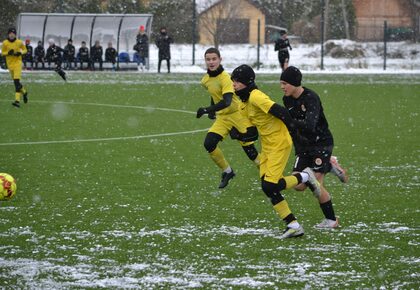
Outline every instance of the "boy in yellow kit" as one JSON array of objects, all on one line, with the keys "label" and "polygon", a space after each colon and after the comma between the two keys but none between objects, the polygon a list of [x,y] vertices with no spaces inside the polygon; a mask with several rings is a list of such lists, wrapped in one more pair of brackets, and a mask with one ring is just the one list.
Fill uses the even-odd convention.
[{"label": "boy in yellow kit", "polygon": [[[205,114],[215,121],[209,130],[204,141],[204,146],[211,158],[222,171],[222,177],[218,188],[223,188],[227,186],[230,179],[236,175],[225,158],[222,151],[218,145],[229,133],[232,127],[236,128],[241,132],[246,132],[248,127],[252,127],[248,119],[239,112],[239,107],[240,101],[234,93],[232,82],[228,73],[226,72],[221,64],[222,59],[219,50],[213,47],[206,50],[204,55],[207,68],[207,74],[202,78],[201,83],[211,95],[211,106],[198,108],[196,117],[199,118]],[[259,154],[253,143],[259,136],[256,134],[247,140],[241,141],[240,144],[250,160],[259,166]]]},{"label": "boy in yellow kit", "polygon": [[[255,74],[252,68],[247,65],[241,65],[235,69],[232,73],[233,86],[236,94],[242,100],[241,113],[247,116],[250,121],[258,130],[260,138],[262,150],[260,155],[260,168],[261,188],[270,200],[274,209],[280,217],[286,224],[286,228],[280,238],[285,238],[298,237],[304,235],[304,230],[291,211],[286,201],[280,191],[287,189],[292,188],[301,183],[308,183],[313,189],[315,195],[320,195],[320,186],[313,172],[310,168],[306,168],[301,172],[297,172],[289,176],[284,176],[283,172],[287,163],[292,147],[292,140],[288,130],[284,122],[284,116],[288,110],[272,101],[268,96],[258,89],[255,83]],[[247,137],[248,133],[242,133],[237,130],[233,129],[232,137],[241,140]]]},{"label": "boy in yellow kit", "polygon": [[8,31],[8,38],[2,42],[2,56],[6,58],[6,63],[9,71],[14,82],[15,88],[15,101],[11,104],[16,107],[20,107],[20,101],[21,95],[23,95],[23,99],[26,104],[28,101],[28,95],[26,90],[20,82],[21,77],[22,65],[22,55],[26,54],[27,50],[25,44],[20,40],[16,38],[16,29],[11,27]]}]

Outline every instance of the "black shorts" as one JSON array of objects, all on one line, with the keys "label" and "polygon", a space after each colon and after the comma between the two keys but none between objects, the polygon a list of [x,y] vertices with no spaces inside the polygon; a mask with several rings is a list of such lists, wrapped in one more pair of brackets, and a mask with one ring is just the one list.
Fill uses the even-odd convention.
[{"label": "black shorts", "polygon": [[279,51],[278,58],[280,63],[283,64],[290,59],[290,56],[288,51],[281,51],[280,53]]},{"label": "black shorts", "polygon": [[329,172],[331,168],[330,158],[332,154],[332,147],[327,149],[296,155],[296,159],[294,164],[293,171],[302,172],[306,167],[310,167],[314,172],[324,173],[325,174]]}]

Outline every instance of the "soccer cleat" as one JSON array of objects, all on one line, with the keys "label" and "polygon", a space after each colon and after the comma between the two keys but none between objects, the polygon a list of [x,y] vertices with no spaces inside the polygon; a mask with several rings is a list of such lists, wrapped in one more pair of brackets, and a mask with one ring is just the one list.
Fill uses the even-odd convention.
[{"label": "soccer cleat", "polygon": [[320,229],[330,229],[337,228],[339,225],[339,221],[337,217],[336,220],[326,219],[325,219],[320,223],[316,225],[315,224],[315,228]]},{"label": "soccer cleat", "polygon": [[24,103],[27,103],[28,101],[28,93],[26,90],[24,94],[23,92],[23,99]]},{"label": "soccer cleat", "polygon": [[20,102],[19,101],[15,101],[11,104],[14,106],[18,108],[20,108]]},{"label": "soccer cleat", "polygon": [[299,227],[296,229],[295,229],[288,227],[285,229],[283,233],[280,237],[280,239],[284,239],[288,238],[299,237],[304,235],[304,230],[302,226],[300,224]]},{"label": "soccer cleat", "polygon": [[225,188],[228,184],[230,179],[232,179],[235,175],[234,171],[233,170],[229,173],[225,172],[223,172],[221,177],[221,181],[219,185],[219,188]]},{"label": "soccer cleat", "polygon": [[306,184],[310,189],[313,192],[314,196],[318,198],[321,194],[321,190],[319,181],[316,178],[312,169],[308,167],[307,167],[301,172],[304,172],[308,174],[309,176],[309,178]]},{"label": "soccer cleat", "polygon": [[343,183],[347,183],[349,178],[347,174],[346,175],[346,170],[345,170],[339,165],[338,160],[336,156],[331,156],[330,160],[331,168],[330,172],[338,177],[339,180]]}]

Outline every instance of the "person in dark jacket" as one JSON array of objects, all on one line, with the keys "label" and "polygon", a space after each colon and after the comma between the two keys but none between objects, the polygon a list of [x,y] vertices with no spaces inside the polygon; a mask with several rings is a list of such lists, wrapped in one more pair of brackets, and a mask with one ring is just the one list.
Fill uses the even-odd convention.
[{"label": "person in dark jacket", "polygon": [[61,64],[62,66],[62,57],[63,49],[55,44],[54,40],[50,38],[49,43],[49,47],[47,50],[46,57],[50,64],[51,62],[55,64],[55,68],[54,69],[61,78],[65,81],[66,81],[66,74],[62,69]]},{"label": "person in dark jacket", "polygon": [[70,39],[69,38],[68,43],[64,48],[64,55],[65,69],[70,69],[72,68],[71,64],[73,61],[74,65],[74,69],[75,68],[77,67],[75,53],[76,55],[76,50],[74,45],[72,43],[72,39]]},{"label": "person in dark jacket", "polygon": [[34,58],[35,65],[35,69],[39,68],[38,67],[38,63],[41,63],[42,65],[42,69],[46,68],[45,67],[45,51],[44,46],[43,46],[41,41],[38,41],[38,44],[36,48],[35,49],[34,54],[35,60]]},{"label": "person in dark jacket", "polygon": [[110,62],[112,65],[112,69],[115,70],[115,66],[116,60],[118,54],[115,48],[113,48],[112,43],[113,42],[109,42],[108,45],[107,49],[105,51],[105,62]]},{"label": "person in dark jacket", "polygon": [[168,37],[167,31],[165,27],[160,28],[160,34],[157,36],[156,40],[156,44],[158,48],[158,73],[160,73],[161,64],[162,60],[166,60],[167,62],[168,73],[170,73],[170,61],[171,57],[170,52],[170,44],[173,43],[173,39],[169,36]]},{"label": "person in dark jacket", "polygon": [[96,40],[94,46],[92,46],[91,51],[91,69],[94,70],[95,70],[95,62],[98,62],[100,70],[102,70],[103,66],[103,57],[102,59],[103,53],[103,49],[101,45],[100,44],[99,40]]},{"label": "person in dark jacket", "polygon": [[290,57],[288,49],[292,50],[292,48],[288,39],[287,34],[288,33],[284,32],[279,39],[276,40],[274,50],[279,52],[278,53],[278,58],[282,71],[284,71],[288,66]]},{"label": "person in dark jacket", "polygon": [[133,48],[136,52],[137,56],[137,62],[138,70],[142,72],[147,65],[148,52],[149,48],[149,42],[147,34],[146,36],[144,25],[140,26],[139,32],[136,37],[136,43]]},{"label": "person in dark jacket", "polygon": [[89,50],[87,46],[86,48],[86,42],[84,41],[82,41],[81,46],[79,49],[78,56],[79,54],[80,68],[81,69],[83,69],[83,63],[87,63],[88,69],[90,65],[89,54]]},{"label": "person in dark jacket", "polygon": [[[331,157],[334,145],[334,140],[327,121],[320,98],[317,93],[301,85],[302,75],[299,69],[293,66],[289,66],[281,75],[280,81],[281,87],[284,93],[283,100],[284,105],[291,118],[286,121],[290,133],[293,139],[293,143],[295,148],[296,161],[294,163],[293,172],[298,172],[305,168],[309,167],[315,172],[315,176],[320,184],[320,194],[318,198],[320,206],[325,218],[316,228],[323,229],[337,228],[339,223],[338,219],[335,215],[330,195],[324,186],[324,179],[325,175],[338,165],[331,162]],[[294,188],[300,191],[306,188],[306,184],[300,184]]]},{"label": "person in dark jacket", "polygon": [[30,69],[34,68],[33,67],[33,61],[34,63],[33,54],[33,48],[30,44],[30,39],[26,39],[25,41],[25,45],[27,50],[27,52],[23,57],[23,62],[25,69],[28,69],[27,63],[29,62],[30,64]]}]

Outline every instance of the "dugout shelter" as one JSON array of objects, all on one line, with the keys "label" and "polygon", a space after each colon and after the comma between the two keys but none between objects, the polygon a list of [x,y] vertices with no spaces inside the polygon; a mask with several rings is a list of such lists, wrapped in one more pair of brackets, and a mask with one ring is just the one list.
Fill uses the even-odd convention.
[{"label": "dugout shelter", "polygon": [[118,65],[120,64],[121,56],[125,56],[124,63],[132,62],[134,59],[134,52],[133,47],[136,42],[136,37],[140,26],[144,26],[146,35],[148,35],[150,44],[150,38],[153,16],[152,14],[78,14],[56,13],[20,13],[17,18],[17,29],[18,37],[23,40],[30,39],[34,49],[40,40],[46,50],[48,47],[48,40],[53,39],[57,45],[63,48],[67,44],[68,38],[72,40],[77,52],[83,40],[90,49],[98,39],[105,52],[108,42],[112,42],[119,54],[118,61]]}]

